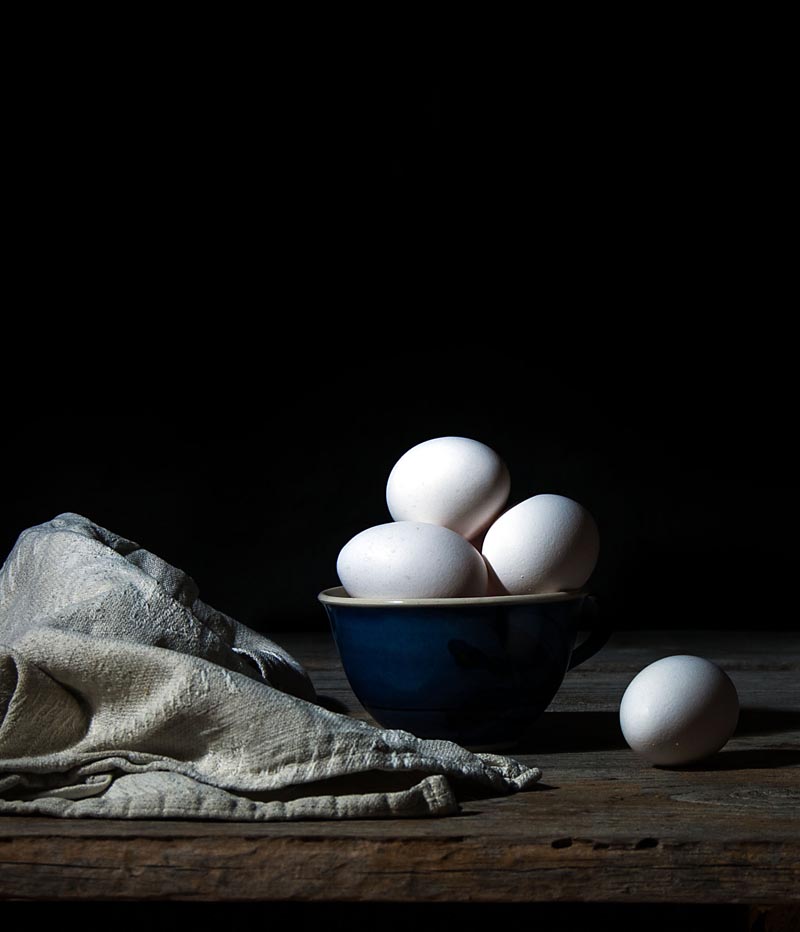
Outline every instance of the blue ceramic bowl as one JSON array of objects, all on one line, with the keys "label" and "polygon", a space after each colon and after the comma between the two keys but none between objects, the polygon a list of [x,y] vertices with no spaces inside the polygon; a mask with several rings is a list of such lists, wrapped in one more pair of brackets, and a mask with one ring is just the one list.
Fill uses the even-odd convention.
[{"label": "blue ceramic bowl", "polygon": [[595,625],[586,640],[576,648],[577,633],[594,611],[594,600],[584,592],[566,592],[540,595],[382,601],[349,597],[341,586],[322,591],[318,597],[325,608],[342,665],[355,696],[380,726],[408,731],[420,737],[446,739],[478,751],[515,747],[551,702],[568,671],[598,651],[607,641],[611,632]]}]

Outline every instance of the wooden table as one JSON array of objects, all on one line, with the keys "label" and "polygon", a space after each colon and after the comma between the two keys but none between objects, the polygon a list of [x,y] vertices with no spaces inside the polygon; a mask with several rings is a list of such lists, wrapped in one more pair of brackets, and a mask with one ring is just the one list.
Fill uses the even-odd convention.
[{"label": "wooden table", "polygon": [[[740,905],[759,928],[791,928],[800,903],[800,634],[789,632],[671,632],[618,632],[597,656],[569,673],[559,694],[540,722],[533,740],[513,755],[542,767],[542,783],[527,792],[505,797],[467,801],[459,815],[434,819],[249,824],[0,818],[0,897],[10,899],[264,901],[279,903],[651,904]],[[695,653],[719,663],[735,681],[742,707],[738,730],[724,750],[704,764],[676,770],[654,768],[627,749],[618,726],[618,705],[627,683],[649,662],[672,653]],[[345,705],[352,715],[368,718],[349,690],[329,634],[293,635],[270,634],[306,665],[320,694]]]}]

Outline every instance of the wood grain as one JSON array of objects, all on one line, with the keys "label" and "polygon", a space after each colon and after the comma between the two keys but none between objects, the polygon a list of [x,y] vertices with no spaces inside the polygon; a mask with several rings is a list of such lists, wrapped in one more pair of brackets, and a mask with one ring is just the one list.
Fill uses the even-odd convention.
[{"label": "wood grain", "polygon": [[[789,632],[620,632],[600,654],[572,672],[528,743],[513,755],[543,768],[542,782],[532,791],[506,797],[465,801],[460,815],[438,819],[281,823],[163,822],[0,817],[0,897],[18,899],[125,899],[420,902],[516,902],[797,904],[800,898],[800,637]],[[698,654],[720,663],[733,678],[743,707],[737,732],[723,751],[703,764],[681,769],[653,768],[626,748],[616,716],[624,687],[642,667],[656,658],[677,652]],[[273,633],[273,637],[304,663],[325,700],[368,719],[347,686],[330,637]]]}]

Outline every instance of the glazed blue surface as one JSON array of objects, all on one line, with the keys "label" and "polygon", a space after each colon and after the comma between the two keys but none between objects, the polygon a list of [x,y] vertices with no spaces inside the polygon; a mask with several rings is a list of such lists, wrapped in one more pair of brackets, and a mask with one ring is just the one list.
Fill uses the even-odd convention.
[{"label": "glazed blue surface", "polygon": [[424,606],[402,605],[370,606],[324,603],[344,671],[357,698],[378,723],[386,727],[407,730],[423,738],[445,738],[469,747],[509,746],[517,743],[553,699],[569,667],[589,656],[572,656],[578,625],[586,597],[582,595],[570,600],[501,605],[497,601],[457,606]]}]

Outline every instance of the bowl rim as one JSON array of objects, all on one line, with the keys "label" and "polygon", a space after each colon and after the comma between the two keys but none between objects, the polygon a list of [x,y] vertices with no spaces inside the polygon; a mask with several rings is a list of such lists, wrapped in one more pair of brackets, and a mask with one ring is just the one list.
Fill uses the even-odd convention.
[{"label": "bowl rim", "polygon": [[559,602],[573,600],[586,597],[588,593],[586,589],[571,590],[558,592],[518,595],[503,595],[472,597],[432,598],[410,599],[381,599],[349,597],[342,585],[322,590],[317,597],[321,603],[339,606],[347,606],[355,608],[396,607],[455,607],[478,606],[500,606]]}]

